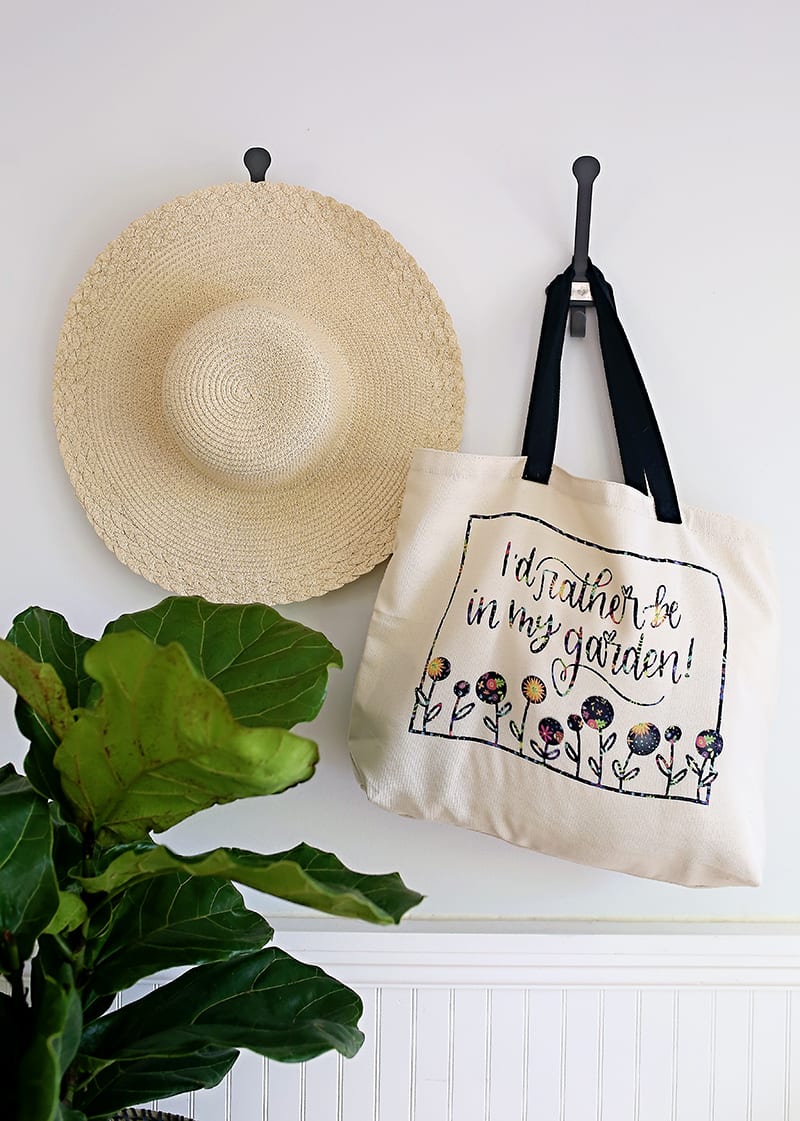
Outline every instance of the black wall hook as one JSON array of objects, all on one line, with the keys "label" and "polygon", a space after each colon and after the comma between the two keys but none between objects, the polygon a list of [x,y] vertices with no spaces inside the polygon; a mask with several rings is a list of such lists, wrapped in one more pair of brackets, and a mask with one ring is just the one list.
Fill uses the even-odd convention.
[{"label": "black wall hook", "polygon": [[243,161],[249,173],[252,182],[261,182],[265,180],[266,173],[272,161],[270,153],[266,149],[258,147],[254,147],[247,150],[244,155]]},{"label": "black wall hook", "polygon": [[602,169],[599,162],[594,156],[582,156],[574,161],[572,170],[578,184],[575,237],[573,260],[574,276],[570,301],[569,332],[571,337],[586,337],[586,320],[585,309],[593,305],[586,273],[588,258],[589,237],[593,184]]}]

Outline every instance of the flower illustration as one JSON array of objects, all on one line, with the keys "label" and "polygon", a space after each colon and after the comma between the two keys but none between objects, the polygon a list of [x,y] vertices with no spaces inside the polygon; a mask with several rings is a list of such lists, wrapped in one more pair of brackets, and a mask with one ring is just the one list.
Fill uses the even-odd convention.
[{"label": "flower illustration", "polygon": [[576,745],[574,746],[568,742],[564,745],[565,753],[570,760],[575,763],[575,777],[579,777],[581,757],[581,731],[585,723],[579,714],[571,714],[567,720],[567,728],[575,734],[576,738]]},{"label": "flower illustration", "polygon": [[522,755],[524,751],[524,740],[526,723],[531,704],[539,704],[543,702],[547,694],[547,690],[543,681],[538,676],[530,675],[522,679],[521,688],[522,695],[525,699],[525,706],[519,727],[514,720],[509,721],[512,733],[520,745],[519,754]]},{"label": "flower illustration", "polygon": [[539,722],[538,729],[539,735],[543,742],[544,746],[540,747],[535,740],[531,739],[530,744],[534,754],[544,763],[556,759],[560,753],[559,746],[563,740],[564,734],[563,728],[559,721],[551,717],[545,717]]},{"label": "flower illustration", "polygon": [[456,699],[452,709],[449,727],[449,735],[453,736],[453,730],[455,722],[464,718],[475,708],[475,702],[471,701],[461,705],[461,700],[468,695],[471,689],[470,683],[464,680],[459,680],[453,686],[453,692]]},{"label": "flower illustration", "polygon": [[499,704],[506,697],[507,687],[505,678],[496,671],[488,671],[481,676],[476,683],[475,689],[478,697],[487,704]]},{"label": "flower illustration", "polygon": [[597,695],[586,698],[581,707],[581,716],[585,725],[598,732],[599,749],[597,758],[590,756],[588,762],[590,768],[595,776],[598,785],[602,785],[604,755],[614,746],[617,736],[615,732],[604,738],[603,733],[612,722],[614,718],[614,708],[607,699]]},{"label": "flower illustration", "polygon": [[697,752],[706,759],[711,758],[712,760],[722,753],[723,745],[723,740],[720,734],[714,730],[700,732],[696,738],[695,744]]},{"label": "flower illustration", "polygon": [[[415,703],[411,718],[412,726],[417,712],[420,706],[423,710],[422,723],[422,731],[427,735],[427,726],[438,716],[442,709],[441,701],[432,705],[432,695],[437,683],[446,679],[451,674],[451,663],[446,657],[438,656],[431,658],[427,664],[422,680],[415,691]],[[431,681],[430,691],[426,694],[423,687],[426,675]]]},{"label": "flower illustration", "polygon": [[584,701],[581,710],[582,719],[588,727],[600,732],[610,725],[614,717],[614,709],[610,702],[599,696],[591,696]]},{"label": "flower illustration", "polygon": [[428,664],[426,672],[429,677],[435,682],[444,680],[451,674],[451,662],[446,658],[438,656],[431,659]]},{"label": "flower illustration", "polygon": [[656,761],[659,771],[667,778],[664,796],[669,797],[671,788],[684,779],[687,773],[686,767],[674,774],[674,760],[675,744],[681,739],[682,731],[680,727],[673,725],[664,730],[664,741],[670,745],[669,761],[660,754],[656,756]]},{"label": "flower illustration", "polygon": [[490,670],[480,676],[475,685],[475,691],[478,698],[487,704],[495,706],[495,718],[484,716],[484,724],[494,734],[494,745],[498,746],[500,718],[510,711],[512,706],[509,702],[503,704],[507,691],[507,685],[506,680],[498,671]]},{"label": "flower illustration", "polygon": [[715,761],[722,752],[723,748],[723,739],[720,733],[714,729],[709,729],[699,733],[695,740],[695,749],[704,761],[699,765],[690,754],[686,756],[687,765],[697,775],[697,789],[696,798],[698,802],[708,805],[710,798],[711,786],[718,776],[718,772],[714,767]]},{"label": "flower illustration", "polygon": [[524,678],[522,682],[521,689],[524,698],[529,702],[534,704],[538,704],[544,701],[547,691],[543,681],[538,677],[530,675]]},{"label": "flower illustration", "polygon": [[619,782],[619,789],[622,790],[624,782],[636,777],[640,772],[640,766],[630,767],[633,756],[645,757],[655,752],[661,740],[661,734],[656,725],[648,722],[642,722],[632,726],[627,734],[628,757],[624,764],[619,760],[613,760],[612,769]]}]

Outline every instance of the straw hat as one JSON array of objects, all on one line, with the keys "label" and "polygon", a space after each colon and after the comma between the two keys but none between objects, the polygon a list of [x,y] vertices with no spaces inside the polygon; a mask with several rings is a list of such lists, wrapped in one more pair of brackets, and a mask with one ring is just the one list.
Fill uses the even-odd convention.
[{"label": "straw hat", "polygon": [[173,200],[136,221],[102,252],[71,299],[62,330],[55,367],[54,415],[61,451],[72,483],[96,531],[122,562],[166,590],[224,601],[283,603],[320,595],[371,569],[391,552],[408,464],[416,446],[455,449],[460,441],[463,418],[463,382],[460,352],[449,315],[431,283],[409,254],[378,224],[340,202],[295,185],[259,182],[213,186]]}]

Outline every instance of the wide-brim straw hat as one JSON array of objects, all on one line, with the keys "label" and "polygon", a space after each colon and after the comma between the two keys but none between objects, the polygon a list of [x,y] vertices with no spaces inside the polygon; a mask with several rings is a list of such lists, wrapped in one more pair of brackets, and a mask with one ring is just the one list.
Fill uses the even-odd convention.
[{"label": "wide-brim straw hat", "polygon": [[379,225],[351,207],[302,187],[269,181],[213,186],[173,200],[135,221],[101,253],[71,299],[58,346],[54,385],[54,415],[61,452],[72,483],[97,533],[122,562],[164,589],[219,601],[285,603],[325,593],[371,569],[391,552],[410,457],[416,447],[455,449],[461,438],[464,401],[461,357],[451,320],[432,283],[408,253]]}]

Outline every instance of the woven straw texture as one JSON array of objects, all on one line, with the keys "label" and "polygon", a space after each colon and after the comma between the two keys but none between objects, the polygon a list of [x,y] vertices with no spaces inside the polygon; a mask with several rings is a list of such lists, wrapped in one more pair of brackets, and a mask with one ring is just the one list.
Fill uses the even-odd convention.
[{"label": "woven straw texture", "polygon": [[232,602],[286,603],[322,594],[371,569],[391,552],[409,462],[415,447],[455,449],[461,438],[464,402],[461,356],[450,317],[432,284],[408,253],[378,224],[342,203],[298,186],[267,182],[218,185],[178,198],[137,220],[101,253],[72,298],[63,326],[56,359],[53,404],[58,441],[69,477],[97,533],[123,563],[166,590]]}]

